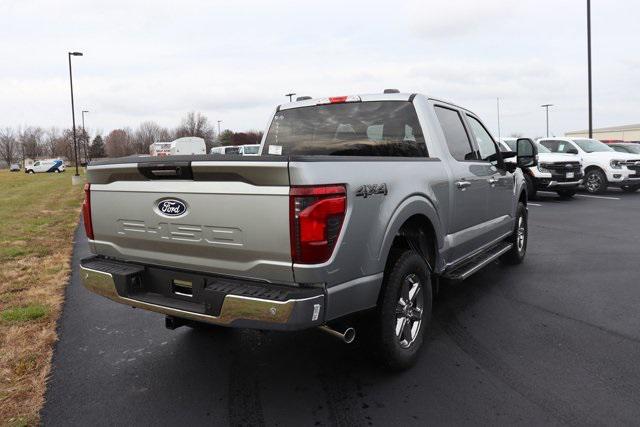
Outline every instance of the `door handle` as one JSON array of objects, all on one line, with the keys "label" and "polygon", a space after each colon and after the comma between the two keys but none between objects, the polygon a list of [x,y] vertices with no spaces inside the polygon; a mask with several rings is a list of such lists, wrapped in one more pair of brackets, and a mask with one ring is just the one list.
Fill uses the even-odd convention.
[{"label": "door handle", "polygon": [[490,178],[489,177],[488,181],[491,186],[494,187],[496,183],[498,183],[499,180],[496,178],[492,178],[494,177]]},{"label": "door handle", "polygon": [[471,182],[467,181],[460,181],[456,182],[456,187],[459,189],[464,190],[471,185]]}]

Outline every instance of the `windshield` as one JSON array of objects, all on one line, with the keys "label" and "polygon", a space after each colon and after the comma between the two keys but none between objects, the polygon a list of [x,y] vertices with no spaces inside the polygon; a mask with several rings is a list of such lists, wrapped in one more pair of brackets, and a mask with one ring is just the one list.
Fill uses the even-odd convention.
[{"label": "windshield", "polygon": [[551,153],[551,149],[550,151],[548,148],[541,144],[537,144],[538,152],[541,153]]},{"label": "windshield", "polygon": [[616,151],[623,152],[638,154],[640,154],[640,144],[626,144],[624,145],[611,145]]},{"label": "windshield", "polygon": [[243,150],[244,154],[258,154],[259,148],[259,146],[257,145],[246,145]]},{"label": "windshield", "polygon": [[385,156],[424,157],[428,156],[424,139],[415,110],[411,102],[403,101],[381,101],[331,104],[283,110],[276,113],[267,135],[263,153],[272,154],[367,156]]},{"label": "windshield", "polygon": [[574,142],[583,150],[588,153],[597,152],[603,152],[614,151],[612,148],[601,142],[597,140],[591,139],[574,139]]}]

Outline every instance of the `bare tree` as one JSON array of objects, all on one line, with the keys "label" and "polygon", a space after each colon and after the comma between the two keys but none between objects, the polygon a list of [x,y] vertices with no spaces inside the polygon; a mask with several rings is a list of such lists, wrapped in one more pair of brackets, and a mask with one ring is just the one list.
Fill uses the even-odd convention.
[{"label": "bare tree", "polygon": [[59,129],[55,127],[51,127],[51,128],[44,132],[44,135],[42,141],[42,145],[43,151],[46,156],[53,157],[57,157],[56,149],[58,140],[61,136],[61,133]]},{"label": "bare tree", "polygon": [[215,136],[213,128],[209,122],[208,118],[199,112],[190,112],[184,117],[180,126],[175,131],[176,138],[190,136],[200,137],[204,139],[208,151],[213,146],[214,136]]},{"label": "bare tree", "polygon": [[54,157],[58,157],[65,158],[70,164],[75,158],[74,154],[73,138],[73,134],[71,129],[65,129],[62,133],[55,138],[55,148],[53,154]]},{"label": "bare tree", "polygon": [[135,152],[139,154],[148,153],[149,147],[152,143],[160,141],[167,141],[172,139],[171,135],[168,129],[164,128],[152,121],[148,121],[140,124],[133,136],[133,145]]},{"label": "bare tree", "polygon": [[23,157],[35,159],[36,158],[43,154],[42,143],[43,130],[39,127],[29,126],[19,131],[19,140],[23,153]]},{"label": "bare tree", "polygon": [[18,143],[14,130],[8,127],[0,131],[0,158],[6,162],[8,166],[9,165],[19,158]]},{"label": "bare tree", "polygon": [[131,155],[135,152],[131,139],[131,133],[129,129],[115,129],[110,132],[106,138],[105,143],[105,148],[106,154],[110,157],[121,157]]}]

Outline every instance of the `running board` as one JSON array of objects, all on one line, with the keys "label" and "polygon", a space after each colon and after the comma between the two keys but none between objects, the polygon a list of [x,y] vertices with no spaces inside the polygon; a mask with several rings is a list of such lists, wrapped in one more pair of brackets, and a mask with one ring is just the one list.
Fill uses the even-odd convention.
[{"label": "running board", "polygon": [[513,243],[505,242],[501,242],[485,251],[469,259],[459,266],[452,270],[444,273],[443,277],[452,280],[464,280],[475,273],[507,252],[513,247]]}]

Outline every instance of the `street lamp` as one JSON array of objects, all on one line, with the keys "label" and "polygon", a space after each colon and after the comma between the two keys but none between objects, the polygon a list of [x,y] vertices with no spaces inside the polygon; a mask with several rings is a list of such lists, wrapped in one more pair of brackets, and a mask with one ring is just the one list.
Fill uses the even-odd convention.
[{"label": "street lamp", "polygon": [[296,96],[296,93],[289,93],[284,95],[289,97],[289,102],[292,102],[292,98],[295,94]]},{"label": "street lamp", "polygon": [[217,120],[218,130],[218,141],[220,137],[220,122],[221,124],[222,120]]},{"label": "street lamp", "polygon": [[546,136],[549,137],[549,107],[553,106],[553,104],[545,104],[540,106],[546,109]]},{"label": "street lamp", "polygon": [[85,129],[85,122],[84,117],[85,113],[89,113],[91,111],[87,110],[82,110],[82,126],[84,143],[83,146],[85,154],[85,158],[87,162],[89,161],[88,150],[88,136]]},{"label": "street lamp", "polygon": [[593,138],[592,119],[592,87],[591,52],[591,13],[590,0],[587,0],[587,32],[588,54],[588,104],[589,115],[588,119],[589,123],[589,138]]},{"label": "street lamp", "polygon": [[72,70],[71,61],[71,56],[83,56],[82,52],[68,52],[69,73],[70,79],[71,100],[72,114],[72,120],[73,130],[72,128],[74,144],[75,168],[75,177],[79,177],[78,166],[78,154],[76,134],[75,123],[74,101],[73,90]]}]

